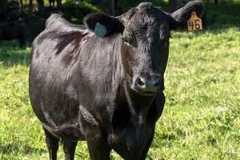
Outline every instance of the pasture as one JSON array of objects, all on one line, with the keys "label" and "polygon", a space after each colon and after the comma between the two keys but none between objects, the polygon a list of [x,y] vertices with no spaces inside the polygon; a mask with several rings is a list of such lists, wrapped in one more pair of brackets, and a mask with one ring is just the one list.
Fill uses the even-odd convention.
[{"label": "pasture", "polygon": [[[220,12],[216,11],[209,13],[209,20],[216,22],[206,30],[200,33],[173,32],[170,44],[170,54],[169,61],[165,78],[165,88],[166,102],[164,111],[157,125],[154,141],[149,152],[149,159],[158,160],[240,160],[240,37],[239,22],[239,18],[233,16],[234,9],[223,14],[217,17],[217,13],[221,14],[224,9],[220,7]],[[31,48],[19,48],[15,42],[0,42],[0,160],[48,160],[48,153],[46,148],[42,130],[39,122],[33,113],[30,105],[28,93],[28,66]],[[85,160],[89,160],[86,144],[79,141],[76,155],[76,159]],[[116,154],[113,154],[113,160],[121,160]],[[63,160],[63,154],[62,149],[58,157]]]}]

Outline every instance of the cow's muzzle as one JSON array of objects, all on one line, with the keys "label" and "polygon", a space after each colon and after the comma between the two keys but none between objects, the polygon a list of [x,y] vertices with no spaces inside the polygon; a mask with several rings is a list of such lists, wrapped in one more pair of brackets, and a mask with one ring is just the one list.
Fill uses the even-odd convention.
[{"label": "cow's muzzle", "polygon": [[138,76],[134,77],[132,82],[131,89],[132,89],[137,92],[141,94],[148,95],[152,95],[154,94],[160,89],[162,80],[161,79],[159,75],[152,75],[147,78],[143,76]]}]

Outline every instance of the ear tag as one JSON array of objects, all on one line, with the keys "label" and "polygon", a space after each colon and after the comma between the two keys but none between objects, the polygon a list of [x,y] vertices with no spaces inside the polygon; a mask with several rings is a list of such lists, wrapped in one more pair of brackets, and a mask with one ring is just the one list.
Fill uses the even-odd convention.
[{"label": "ear tag", "polygon": [[198,17],[196,12],[194,11],[193,11],[190,18],[187,22],[188,31],[199,31],[203,30],[202,19],[199,17]]},{"label": "ear tag", "polygon": [[107,32],[107,28],[103,25],[98,22],[97,22],[95,26],[94,33],[95,31],[95,33],[98,37],[102,37],[106,36]]}]

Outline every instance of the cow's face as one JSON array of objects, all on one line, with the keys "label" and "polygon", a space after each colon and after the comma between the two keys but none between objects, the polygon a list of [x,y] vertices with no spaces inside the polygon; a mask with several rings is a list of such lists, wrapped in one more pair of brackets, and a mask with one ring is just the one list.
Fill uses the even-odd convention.
[{"label": "cow's face", "polygon": [[174,28],[178,24],[185,23],[188,18],[189,18],[192,11],[198,9],[202,10],[202,3],[199,1],[194,1],[187,4],[187,5],[171,14],[167,13],[147,2],[140,3],[137,7],[131,9],[127,12],[118,17],[112,17],[102,14],[94,14],[89,16],[85,19],[85,23],[90,30],[94,31],[96,35],[103,38],[117,33],[121,33],[123,50],[121,51],[125,70],[127,74],[129,84],[132,90],[144,95],[154,95],[159,89],[163,88],[163,80],[168,58],[170,30]]},{"label": "cow's face", "polygon": [[119,17],[124,25],[123,38],[123,45],[124,47],[123,56],[126,62],[125,67],[127,71],[131,78],[130,83],[131,89],[132,89],[141,94],[150,95],[154,94],[162,87],[163,79],[163,75],[166,67],[168,56],[169,41],[170,33],[170,25],[171,17],[160,10],[154,7],[153,7],[151,3],[140,3],[137,7],[132,9],[126,13]]}]

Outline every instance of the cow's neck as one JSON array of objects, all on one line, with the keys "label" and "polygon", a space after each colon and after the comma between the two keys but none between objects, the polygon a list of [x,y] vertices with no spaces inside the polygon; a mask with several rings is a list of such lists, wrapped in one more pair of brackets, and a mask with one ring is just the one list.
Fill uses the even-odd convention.
[{"label": "cow's neck", "polygon": [[125,81],[123,85],[123,89],[122,93],[124,98],[122,99],[124,102],[123,104],[127,105],[127,106],[132,117],[136,116],[137,118],[140,114],[141,115],[145,117],[148,112],[149,109],[155,97],[156,96],[144,96],[139,94],[134,91],[131,90],[128,86],[129,86],[126,81]]}]

